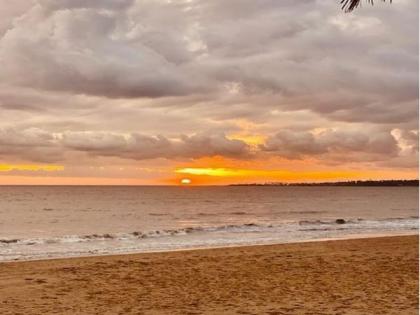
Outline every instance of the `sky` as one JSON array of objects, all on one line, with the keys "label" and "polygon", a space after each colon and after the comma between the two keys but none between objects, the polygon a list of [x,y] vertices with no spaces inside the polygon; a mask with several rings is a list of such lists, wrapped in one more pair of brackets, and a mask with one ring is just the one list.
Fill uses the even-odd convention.
[{"label": "sky", "polygon": [[211,0],[144,0],[0,0],[0,184],[175,185],[182,183],[198,185],[264,182],[308,182],[365,179],[418,179],[418,0],[401,0],[390,3],[375,2],[375,7],[366,4],[351,13],[343,13],[339,1],[329,0]]}]

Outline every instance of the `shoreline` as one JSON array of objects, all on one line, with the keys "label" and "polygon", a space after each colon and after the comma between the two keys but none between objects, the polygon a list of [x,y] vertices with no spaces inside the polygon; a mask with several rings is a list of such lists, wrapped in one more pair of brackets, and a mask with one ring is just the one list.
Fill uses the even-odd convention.
[{"label": "shoreline", "polygon": [[357,240],[376,238],[396,237],[405,236],[415,236],[419,237],[419,229],[415,232],[407,231],[399,231],[395,233],[356,234],[350,234],[339,237],[312,239],[287,242],[280,242],[252,244],[238,244],[214,246],[203,246],[172,249],[158,250],[125,252],[117,253],[106,253],[102,254],[98,253],[84,255],[67,256],[47,257],[23,259],[16,259],[0,261],[0,265],[9,263],[30,262],[73,259],[84,258],[106,257],[147,254],[160,253],[183,252],[205,250],[238,248],[260,246],[272,246],[290,244],[325,242],[334,241]]},{"label": "shoreline", "polygon": [[316,314],[418,314],[418,235],[413,235],[311,242],[275,245],[264,245],[167,252],[115,255],[31,261],[8,262],[0,265],[0,314],[6,314],[209,314],[303,314],[309,312]]}]

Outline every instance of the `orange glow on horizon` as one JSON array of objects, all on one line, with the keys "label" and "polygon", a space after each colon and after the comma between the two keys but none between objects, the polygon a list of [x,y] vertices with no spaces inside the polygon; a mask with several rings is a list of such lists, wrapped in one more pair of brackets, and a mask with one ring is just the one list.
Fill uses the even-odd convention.
[{"label": "orange glow on horizon", "polygon": [[281,182],[310,182],[333,181],[360,180],[367,180],[371,179],[378,180],[398,178],[412,179],[418,177],[414,174],[405,174],[401,172],[385,172],[381,170],[373,170],[369,171],[363,170],[304,170],[300,171],[282,170],[250,169],[218,168],[207,168],[192,167],[188,168],[179,168],[174,171],[178,175],[188,175],[192,177],[195,185],[218,185],[240,183],[258,183]]},{"label": "orange glow on horizon", "polygon": [[180,168],[182,169],[178,169],[174,172],[182,174],[198,175],[215,176],[221,177],[236,176],[240,175],[237,173],[241,171],[242,170],[236,170],[221,168]]},{"label": "orange glow on horizon", "polygon": [[[415,179],[419,177],[416,169],[383,169],[363,167],[350,169],[337,169],[332,166],[328,168],[324,167],[319,167],[311,161],[300,161],[296,163],[287,163],[268,160],[264,161],[258,160],[233,160],[220,157],[196,159],[189,165],[185,164],[176,168],[167,168],[152,176],[134,172],[129,169],[116,173],[111,171],[107,172],[102,169],[96,172],[87,166],[88,170],[86,174],[82,169],[77,170],[78,176],[74,176],[73,170],[66,168],[64,173],[64,166],[54,165],[16,164],[0,164],[0,185],[177,185],[199,186],[281,182],[317,182],[359,180]],[[189,180],[188,184],[185,179]]]},{"label": "orange glow on horizon", "polygon": [[46,165],[26,164],[0,164],[0,172],[22,171],[44,171],[51,172],[60,171],[64,170],[64,166],[58,165]]},{"label": "orange glow on horizon", "polygon": [[[183,168],[175,170],[175,172],[180,174],[199,175],[217,177],[242,177],[264,179],[293,180],[302,180],[307,179],[318,180],[340,178],[354,178],[360,176],[362,172],[356,171],[299,171],[277,170],[247,169],[217,168]],[[364,172],[363,172],[364,175],[369,175]]]}]

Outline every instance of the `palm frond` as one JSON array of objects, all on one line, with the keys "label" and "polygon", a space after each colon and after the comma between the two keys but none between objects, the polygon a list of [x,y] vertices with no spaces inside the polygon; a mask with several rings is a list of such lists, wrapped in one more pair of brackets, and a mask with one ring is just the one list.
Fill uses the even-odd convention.
[{"label": "palm frond", "polygon": [[[361,0],[341,0],[342,9],[346,11],[344,12],[351,12],[361,4]],[[366,0],[367,2],[368,3],[372,5],[374,4],[374,0]],[[388,0],[390,1],[391,4],[392,2],[392,0]],[[381,0],[385,2],[387,0]]]}]

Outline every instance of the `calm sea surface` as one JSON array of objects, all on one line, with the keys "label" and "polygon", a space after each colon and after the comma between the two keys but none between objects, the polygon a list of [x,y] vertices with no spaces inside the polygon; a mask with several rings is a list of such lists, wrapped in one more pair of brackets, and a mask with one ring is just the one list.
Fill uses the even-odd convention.
[{"label": "calm sea surface", "polygon": [[331,238],[343,238],[366,235],[418,234],[418,187],[140,187],[74,186],[0,186],[0,260],[30,259],[168,250],[191,248],[291,242]]}]

